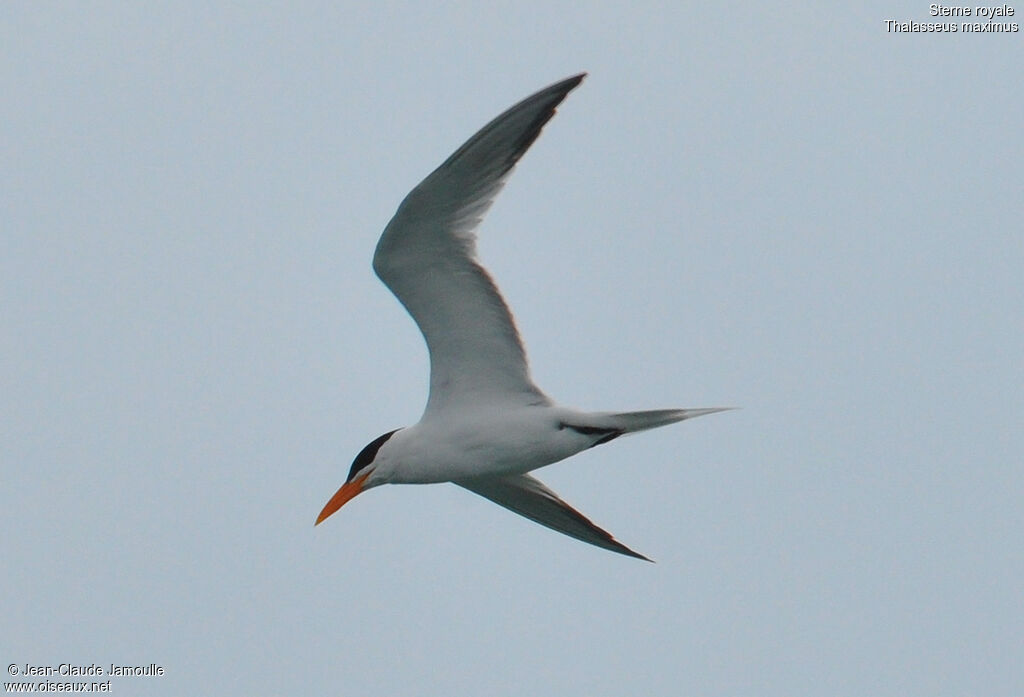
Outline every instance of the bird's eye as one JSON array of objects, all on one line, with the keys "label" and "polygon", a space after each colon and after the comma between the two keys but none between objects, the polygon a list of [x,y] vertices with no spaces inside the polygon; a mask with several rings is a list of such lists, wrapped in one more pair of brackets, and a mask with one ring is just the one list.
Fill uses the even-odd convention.
[{"label": "bird's eye", "polygon": [[382,446],[399,428],[380,436],[364,447],[356,457],[351,467],[347,480],[350,481],[363,469],[373,462],[377,453]]}]

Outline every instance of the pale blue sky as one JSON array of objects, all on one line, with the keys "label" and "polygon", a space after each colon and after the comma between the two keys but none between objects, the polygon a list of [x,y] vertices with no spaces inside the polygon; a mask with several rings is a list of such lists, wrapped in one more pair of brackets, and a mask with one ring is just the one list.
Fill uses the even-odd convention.
[{"label": "pale blue sky", "polygon": [[[0,528],[5,532],[2,664],[162,664],[165,677],[113,680],[114,694],[571,695],[1018,695],[1024,692],[1024,436],[1024,312],[1022,35],[891,35],[885,19],[928,21],[927,2],[764,5],[519,2],[478,5],[299,3],[4,3],[0,11]],[[560,402],[593,410],[738,405],[744,409],[617,441],[541,471],[542,480],[656,565],[615,555],[560,536],[451,486],[378,488],[314,529],[312,521],[369,439],[417,419],[426,397],[427,355],[414,325],[369,269],[378,235],[405,193],[487,120],[532,91],[583,69],[590,72],[527,155],[481,229],[481,253],[514,310],[539,384]]]}]

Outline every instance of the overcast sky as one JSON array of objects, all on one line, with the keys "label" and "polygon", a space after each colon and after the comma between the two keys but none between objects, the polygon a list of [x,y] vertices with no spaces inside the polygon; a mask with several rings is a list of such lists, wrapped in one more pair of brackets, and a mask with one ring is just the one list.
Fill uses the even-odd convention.
[{"label": "overcast sky", "polygon": [[[885,20],[930,22],[927,3],[592,3],[407,3],[3,3],[0,12],[0,520],[4,538],[2,665],[162,665],[163,677],[112,678],[112,693],[126,695],[892,695],[1016,696],[1024,692],[1024,302],[1023,34],[889,33]],[[489,119],[538,88],[579,71],[590,71],[525,157],[480,230],[480,252],[517,316],[537,382],[558,402],[591,410],[740,405],[742,409],[619,440],[537,473],[560,495],[657,565],[616,555],[556,534],[451,485],[375,488],[314,529],[313,521],[367,441],[417,419],[426,400],[427,354],[414,324],[369,268],[376,239],[404,194]]]}]

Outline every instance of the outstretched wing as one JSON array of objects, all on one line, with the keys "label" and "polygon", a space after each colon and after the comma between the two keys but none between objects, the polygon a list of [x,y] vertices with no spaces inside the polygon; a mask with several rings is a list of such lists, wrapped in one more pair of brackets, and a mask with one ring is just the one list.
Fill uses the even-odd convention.
[{"label": "outstretched wing", "polygon": [[379,240],[372,263],[377,274],[412,315],[427,342],[431,367],[430,390],[425,416],[453,406],[492,402],[545,403],[547,399],[531,380],[523,347],[509,309],[491,278],[476,259],[475,229],[519,160],[555,112],[557,106],[586,76],[582,73],[541,90],[512,107],[485,126],[406,196]]},{"label": "outstretched wing", "polygon": [[534,477],[525,474],[459,480],[455,483],[533,521],[574,538],[605,549],[648,561],[652,561],[615,540],[611,534],[600,528],[562,500],[552,491]]}]

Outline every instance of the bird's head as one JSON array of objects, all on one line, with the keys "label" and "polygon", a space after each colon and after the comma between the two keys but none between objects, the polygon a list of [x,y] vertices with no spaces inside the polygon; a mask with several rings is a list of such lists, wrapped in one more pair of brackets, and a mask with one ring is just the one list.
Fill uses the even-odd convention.
[{"label": "bird's head", "polygon": [[383,477],[377,476],[378,454],[381,448],[397,430],[379,436],[365,446],[356,457],[351,467],[346,481],[327,503],[316,520],[316,526],[339,509],[347,502],[363,491],[374,486],[385,483]]}]

